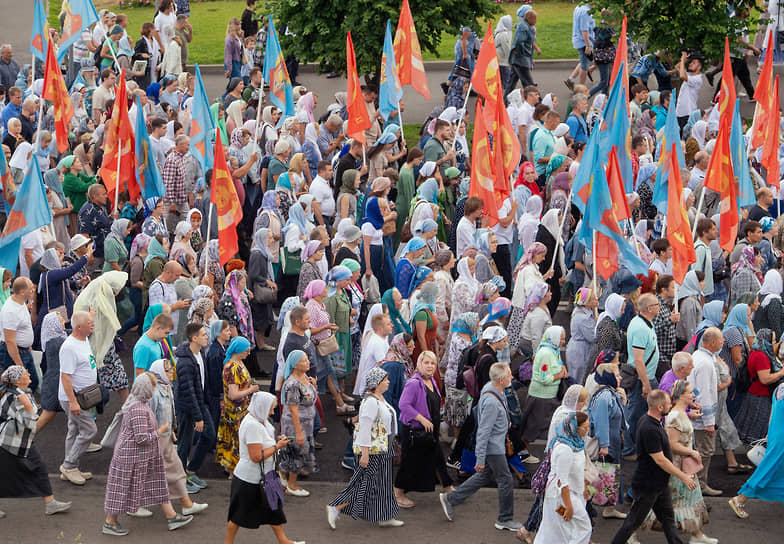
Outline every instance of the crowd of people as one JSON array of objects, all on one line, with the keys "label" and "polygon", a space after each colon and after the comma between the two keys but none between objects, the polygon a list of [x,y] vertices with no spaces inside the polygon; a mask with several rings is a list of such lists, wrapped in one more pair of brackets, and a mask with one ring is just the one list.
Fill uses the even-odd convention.
[{"label": "crowd of people", "polygon": [[[184,70],[192,34],[186,1],[160,0],[154,22],[144,24],[133,47],[125,15],[105,11],[73,47],[64,66],[75,112],[66,153],[56,150],[53,107],[38,118],[42,81],[14,62],[11,46],[0,48],[3,149],[18,188],[35,160],[42,170],[53,222],[22,237],[17,270],[3,270],[0,294],[0,497],[44,497],[46,515],[66,511],[71,503],[56,500],[34,438],[57,416],[68,419],[59,477],[81,487],[94,476],[79,467],[86,453],[113,447],[106,485],[104,534],[128,535],[118,516],[149,517],[160,504],[170,531],[187,525],[209,506],[191,498],[209,484],[200,475],[206,463],[216,463],[231,480],[226,542],[232,542],[239,529],[270,525],[279,543],[292,543],[285,533],[284,497],[308,497],[298,480],[332,461],[354,472],[346,487],[326,507],[327,524],[334,530],[341,515],[392,527],[402,526],[401,511],[417,506],[407,492],[435,492],[449,522],[477,489],[496,481],[499,506],[495,526],[529,542],[590,543],[594,518],[623,519],[613,543],[636,542],[635,531],[661,527],[669,542],[716,543],[702,531],[709,518],[704,497],[720,496],[708,473],[714,453],[723,453],[728,474],[745,475],[753,470],[736,451],[768,440],[766,457],[728,506],[743,519],[748,498],[781,500],[781,412],[784,399],[782,220],[773,190],[760,183],[756,205],[744,209],[736,247],[729,253],[718,245],[720,195],[704,186],[719,121],[716,108],[698,109],[704,59],[684,53],[673,67],[640,44],[630,43],[633,189],[626,197],[634,219],[621,227],[651,269],[637,277],[623,265],[609,279],[595,278],[593,257],[575,236],[582,220],[569,191],[590,134],[600,126],[616,33],[606,21],[597,26],[587,4],[575,7],[572,40],[581,60],[565,83],[572,94],[566,108],[533,82],[536,12],[530,5],[500,19],[494,32],[509,112],[524,155],[494,225],[489,225],[487,201],[469,195],[471,160],[463,108],[479,42],[468,27],[455,42],[455,67],[444,86],[444,100],[423,120],[417,142],[405,140],[396,110],[386,117],[377,110],[378,90],[368,83],[360,90],[371,121],[363,143],[346,138],[346,92],[329,98],[295,85],[296,115],[286,118],[265,100],[261,66],[266,32],[250,0],[245,14],[228,22],[224,64],[228,85],[211,109],[243,213],[237,254],[221,265],[217,219],[210,202],[212,171],[202,172],[188,140],[195,77]],[[113,206],[99,171],[120,68],[135,69],[126,85],[131,117],[144,116],[166,192],[163,197],[134,202],[124,191]],[[673,279],[672,250],[653,199],[659,147],[675,87],[685,160],[683,205],[696,232],[696,261],[680,286]],[[352,430],[342,459],[323,459],[319,452],[327,409],[334,409]],[[514,486],[530,482],[535,499],[525,524],[515,520]],[[636,462],[630,486],[621,481],[621,466]],[[113,415],[102,412],[114,393],[123,405]],[[590,90],[584,83],[596,68],[601,80]],[[0,222],[10,213],[9,195],[3,195]],[[532,453],[535,441],[546,441],[542,459]],[[95,417],[110,423],[102,438]],[[122,355],[132,359],[133,376],[127,374]],[[646,87],[655,73],[658,91]],[[757,170],[760,150],[749,161]]]}]

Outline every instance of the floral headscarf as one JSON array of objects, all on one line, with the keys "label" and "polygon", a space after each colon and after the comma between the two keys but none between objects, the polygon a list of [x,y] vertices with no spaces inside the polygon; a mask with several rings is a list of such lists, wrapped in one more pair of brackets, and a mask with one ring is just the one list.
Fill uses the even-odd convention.
[{"label": "floral headscarf", "polygon": [[765,328],[757,331],[754,341],[752,345],[752,349],[766,354],[770,362],[772,369],[777,370],[781,368],[781,364],[776,356],[773,344],[774,332],[770,329]]},{"label": "floral headscarf", "polygon": [[539,282],[533,286],[527,297],[524,310],[523,319],[532,310],[537,306],[538,306],[549,290],[549,285],[543,282]]},{"label": "floral headscarf", "polygon": [[137,255],[140,250],[147,248],[150,242],[151,237],[143,233],[139,233],[141,234],[136,235],[132,243],[129,258],[131,261]]},{"label": "floral headscarf", "polygon": [[63,328],[58,313],[55,311],[51,311],[46,314],[42,322],[41,331],[41,345],[44,349],[49,340],[57,338],[67,338],[67,333]]},{"label": "floral headscarf", "polygon": [[754,247],[752,246],[746,246],[742,251],[739,259],[732,267],[732,273],[733,275],[738,271],[742,269],[749,269],[753,271],[758,280],[762,283],[764,279],[756,263]]},{"label": "floral headscarf", "polygon": [[471,337],[472,344],[477,340],[477,329],[479,321],[479,314],[475,312],[465,312],[456,318],[451,328],[452,332],[467,334]]},{"label": "floral headscarf", "polygon": [[241,335],[252,341],[254,340],[254,332],[251,321],[251,311],[249,302],[246,293],[239,290],[239,283],[241,279],[247,277],[243,271],[237,270],[233,270],[226,278],[224,291],[230,294],[235,306],[239,320],[238,325],[238,330]]},{"label": "floral headscarf", "polygon": [[399,333],[394,336],[387,353],[383,362],[391,361],[395,361],[403,365],[405,370],[406,379],[409,379],[415,372],[415,365],[411,358],[411,354],[405,341],[405,333]]},{"label": "floral headscarf", "polygon": [[573,452],[579,452],[584,450],[585,444],[583,437],[579,435],[577,417],[576,413],[569,413],[556,431],[556,435],[552,441],[548,446],[549,450],[558,442],[565,444],[571,448]]},{"label": "floral headscarf", "polygon": [[534,258],[536,255],[545,254],[547,250],[546,246],[540,242],[535,242],[527,249],[526,253],[522,256],[514,270],[513,279],[516,279],[518,272],[528,265],[532,263]]}]

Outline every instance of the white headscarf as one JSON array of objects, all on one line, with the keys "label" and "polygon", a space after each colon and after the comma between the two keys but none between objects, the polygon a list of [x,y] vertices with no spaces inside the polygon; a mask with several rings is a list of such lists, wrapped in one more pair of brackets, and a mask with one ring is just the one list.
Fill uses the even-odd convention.
[{"label": "white headscarf", "polygon": [[166,374],[165,367],[166,360],[162,359],[158,359],[151,364],[149,371],[154,374],[156,378],[159,385],[169,386],[170,383]]},{"label": "white headscarf", "polygon": [[57,312],[51,311],[45,315],[42,322],[41,331],[41,346],[45,349],[47,343],[51,340],[57,338],[61,338],[65,339],[67,335],[66,331],[64,330]]},{"label": "white headscarf", "polygon": [[275,395],[263,391],[255,393],[252,395],[248,409],[248,414],[261,423],[266,423],[268,420],[269,414],[276,400]]},{"label": "white headscarf", "polygon": [[605,301],[605,311],[600,314],[596,322],[596,328],[607,315],[613,320],[617,320],[621,317],[626,299],[622,296],[616,293],[611,293]]},{"label": "white headscarf", "polygon": [[468,260],[466,257],[460,259],[457,265],[457,269],[459,277],[457,281],[464,281],[475,295],[481,285],[480,283],[471,272]]},{"label": "white headscarf", "polygon": [[507,14],[501,17],[498,22],[496,27],[495,32],[507,31],[511,31],[513,22],[512,16]]},{"label": "white headscarf", "polygon": [[551,209],[546,212],[542,218],[541,223],[556,240],[557,240],[560,235],[559,229],[560,231],[559,218],[559,210],[555,209]]},{"label": "white headscarf", "polygon": [[699,146],[700,151],[705,149],[705,138],[708,127],[708,123],[702,120],[698,120],[693,126],[691,132],[691,136],[695,139]]},{"label": "white headscarf", "polygon": [[512,107],[512,106],[518,109],[522,108],[523,102],[522,94],[520,89],[516,89],[508,94],[508,98],[509,106]]},{"label": "white headscarf", "polygon": [[23,141],[18,143],[12,156],[8,164],[10,167],[19,169],[26,175],[28,171],[32,157],[33,147],[29,142]]},{"label": "white headscarf", "polygon": [[576,410],[580,395],[584,387],[579,384],[574,384],[569,387],[564,395],[562,403],[555,411],[552,416],[548,432],[547,445],[551,444],[555,436],[556,431],[568,415],[576,412]]},{"label": "white headscarf", "polygon": [[368,314],[361,338],[364,340],[367,334],[373,330],[371,323],[373,316],[379,314],[384,313],[383,305],[381,303],[377,303],[372,305],[368,313]]},{"label": "white headscarf", "polygon": [[525,212],[518,222],[518,232],[522,248],[524,253],[535,240],[537,230],[541,220],[541,215],[543,208],[543,202],[541,197],[537,195],[533,195],[526,201],[525,208]]},{"label": "white headscarf", "polygon": [[542,104],[546,106],[551,110],[554,110],[553,96],[552,93],[547,93],[542,100]]},{"label": "white headscarf", "polygon": [[781,273],[776,269],[771,269],[765,274],[763,283],[758,295],[767,295],[760,305],[763,309],[773,300],[779,300],[781,303],[781,298],[782,290],[784,290],[784,282],[782,279]]}]

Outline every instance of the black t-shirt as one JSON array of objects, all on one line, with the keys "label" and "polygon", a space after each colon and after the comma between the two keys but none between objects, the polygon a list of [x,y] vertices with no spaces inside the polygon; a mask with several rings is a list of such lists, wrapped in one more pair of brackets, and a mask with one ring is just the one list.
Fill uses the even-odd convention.
[{"label": "black t-shirt", "polygon": [[672,461],[672,456],[668,436],[660,421],[645,413],[640,419],[637,427],[636,440],[638,460],[636,468],[632,478],[632,488],[636,490],[649,491],[658,491],[667,487],[670,475],[656,464],[651,455],[662,451],[666,458]]},{"label": "black t-shirt", "polygon": [[758,205],[754,205],[749,211],[748,220],[751,220],[759,222],[761,218],[768,217],[772,217],[769,211],[765,209]]},{"label": "black t-shirt", "polygon": [[307,354],[311,364],[311,369],[315,369],[316,360],[312,342],[309,337],[296,334],[291,331],[287,335],[284,343],[283,352],[283,360],[285,361],[290,353],[295,350],[302,350]]}]

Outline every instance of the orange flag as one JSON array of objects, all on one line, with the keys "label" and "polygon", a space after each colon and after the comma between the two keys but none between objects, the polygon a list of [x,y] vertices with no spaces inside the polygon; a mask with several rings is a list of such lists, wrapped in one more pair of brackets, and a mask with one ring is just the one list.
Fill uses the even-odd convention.
[{"label": "orange flag", "polygon": [[608,159],[608,163],[606,169],[606,173],[615,217],[617,221],[622,221],[630,218],[631,214],[628,206],[628,202],[625,195],[624,185],[621,173],[620,165],[617,156],[617,150],[616,146],[612,146]]},{"label": "orange flag", "polygon": [[503,91],[500,84],[496,87],[497,93],[495,101],[487,105],[484,114],[486,120],[489,109],[494,108],[493,131],[493,153],[495,161],[496,187],[496,196],[499,209],[503,201],[510,193],[510,185],[509,181],[515,169],[519,164],[521,156],[521,149],[518,137],[512,125],[507,111],[503,101]]},{"label": "orange flag", "polygon": [[471,79],[471,84],[475,91],[484,98],[488,105],[494,104],[498,99],[498,95],[504,96],[498,91],[502,89],[501,84],[499,64],[492,29],[492,23],[488,23],[488,27],[478,56],[476,60],[475,67]]},{"label": "orange flag", "polygon": [[725,124],[729,127],[731,126],[736,100],[736,95],[734,79],[731,62],[728,38],[725,37],[725,46],[722,75],[721,86],[718,96],[718,104],[720,115],[720,125]]},{"label": "orange flag", "polygon": [[50,40],[47,52],[42,98],[53,103],[54,111],[57,148],[61,154],[69,148],[68,135],[68,126],[74,115],[74,109],[60,69],[54,55]]},{"label": "orange flag", "polygon": [[682,284],[691,264],[696,262],[696,255],[691,230],[686,211],[681,203],[683,188],[675,147],[673,143],[673,152],[669,155],[670,165],[670,176],[668,184],[667,223],[667,238],[671,245],[673,250],[672,260],[673,264],[673,277],[678,284]]},{"label": "orange flag", "polygon": [[[720,234],[719,238],[720,248],[731,252],[735,245],[739,221],[736,194],[736,189],[729,142],[731,127],[720,122],[719,130],[716,141],[713,154],[711,156],[705,179],[705,187],[720,193]],[[678,170],[677,165],[673,170]],[[674,175],[671,170],[670,176]]]},{"label": "orange flag", "polygon": [[361,91],[358,73],[357,72],[354,49],[350,30],[347,34],[347,76],[348,80],[347,99],[348,124],[347,133],[348,137],[359,141],[364,144],[365,140],[364,131],[372,126]]},{"label": "orange flag", "polygon": [[[136,176],[135,138],[128,113],[128,105],[125,78],[125,70],[122,70],[119,80],[111,118],[106,127],[104,153],[100,174],[113,203],[115,199],[114,190],[122,191],[126,185],[132,202],[136,202],[141,192]],[[118,188],[118,167],[119,165],[119,190]]]},{"label": "orange flag", "polygon": [[610,82],[610,89],[613,86],[620,69],[623,62],[622,80],[624,83],[624,88],[626,95],[627,111],[628,109],[628,83],[629,79],[628,72],[628,56],[627,33],[627,18],[624,16],[622,23],[621,31],[618,39],[615,59],[613,65]]},{"label": "orange flag", "polygon": [[[764,64],[757,83],[753,97],[756,103],[755,112],[751,134],[751,147],[757,148],[763,145],[767,138],[767,131],[769,127],[768,119],[771,114],[773,105],[771,101],[772,97],[772,87],[773,83],[772,70],[773,54],[766,54]],[[774,44],[773,31],[770,30],[768,36],[768,44]],[[767,52],[771,51],[770,45]]]},{"label": "orange flag", "polygon": [[414,90],[427,100],[430,100],[430,94],[427,84],[422,54],[409,5],[408,0],[403,0],[399,19],[393,44],[394,54],[399,73],[400,86],[410,84]]},{"label": "orange flag", "polygon": [[219,262],[222,267],[238,253],[238,238],[237,227],[241,222],[243,215],[240,202],[224,156],[223,146],[220,138],[215,138],[213,177],[211,185],[210,202],[216,206],[219,247]]},{"label": "orange flag", "polygon": [[779,134],[780,130],[779,119],[780,114],[779,107],[779,76],[777,75],[775,81],[770,109],[767,121],[768,125],[766,132],[766,139],[763,145],[763,150],[761,160],[761,164],[765,168],[767,173],[766,180],[767,184],[779,188],[780,184],[780,164],[778,155],[779,151]]},{"label": "orange flag", "polygon": [[475,196],[485,201],[484,212],[488,217],[490,226],[497,224],[499,219],[494,187],[495,181],[494,165],[487,130],[485,125],[481,102],[477,101],[475,117],[475,121],[472,146],[471,178],[469,189],[469,197]]}]

